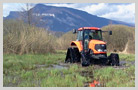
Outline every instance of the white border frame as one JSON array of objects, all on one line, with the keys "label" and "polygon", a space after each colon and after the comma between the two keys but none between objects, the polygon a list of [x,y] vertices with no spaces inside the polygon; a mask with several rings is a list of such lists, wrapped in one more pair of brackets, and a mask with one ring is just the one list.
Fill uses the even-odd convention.
[{"label": "white border frame", "polygon": [[19,87],[17,88],[13,87],[11,88],[7,87],[3,87],[3,3],[135,3],[135,38],[136,38],[135,41],[135,54],[136,54],[137,54],[137,47],[136,47],[138,44],[137,40],[138,36],[136,36],[137,32],[138,32],[137,29],[137,24],[136,26],[137,21],[136,20],[137,20],[136,15],[137,17],[136,13],[137,3],[136,5],[136,0],[75,0],[77,1],[73,0],[67,0],[69,1],[65,0],[0,0],[0,88],[3,89],[44,89],[42,90],[51,89],[64,89],[62,90],[69,89],[91,89],[89,90],[96,89],[121,89],[121,90],[124,89],[128,89],[128,90],[132,89],[136,89],[137,87],[137,74],[138,76],[137,72],[138,73],[136,69],[138,67],[137,64],[137,60],[136,60],[138,57],[135,55],[135,87],[108,87],[110,88],[106,87],[100,87],[92,88],[86,87],[78,88],[80,87],[70,88],[72,87],[68,88],[64,88],[66,87],[61,88],[57,88],[53,87],[52,88],[48,87],[34,87],[24,88],[26,87],[19,88]]}]

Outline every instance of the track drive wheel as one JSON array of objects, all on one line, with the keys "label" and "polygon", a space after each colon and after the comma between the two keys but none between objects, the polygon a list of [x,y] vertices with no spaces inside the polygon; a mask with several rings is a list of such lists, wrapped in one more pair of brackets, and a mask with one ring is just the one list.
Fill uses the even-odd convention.
[{"label": "track drive wheel", "polygon": [[103,58],[100,60],[102,65],[105,66],[107,65],[107,58]]},{"label": "track drive wheel", "polygon": [[81,59],[81,65],[85,67],[90,65],[90,62],[88,61],[83,57],[79,58]]},{"label": "track drive wheel", "polygon": [[115,53],[111,53],[109,57],[108,57],[110,64],[110,65],[115,66],[119,66],[119,55]]},{"label": "track drive wheel", "polygon": [[80,58],[81,56],[78,49],[76,48],[68,48],[66,56],[65,63],[71,62],[70,63],[80,62]]}]

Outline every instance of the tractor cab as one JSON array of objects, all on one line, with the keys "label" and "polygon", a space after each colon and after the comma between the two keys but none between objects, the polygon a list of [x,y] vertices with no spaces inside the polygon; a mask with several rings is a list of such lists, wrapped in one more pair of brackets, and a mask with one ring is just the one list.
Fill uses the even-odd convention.
[{"label": "tractor cab", "polygon": [[106,46],[106,42],[103,41],[102,36],[102,32],[109,32],[109,35],[112,35],[112,31],[103,31],[99,28],[95,27],[84,27],[80,28],[78,30],[74,29],[73,30],[74,35],[76,33],[77,33],[77,37],[76,41],[72,41],[71,43],[71,47],[69,48],[68,49],[66,58],[65,62],[69,61],[70,62],[79,62],[81,61],[83,66],[86,66],[93,62],[98,61],[99,61],[103,64],[106,64],[110,62],[110,60],[108,60]]},{"label": "tractor cab", "polygon": [[102,40],[102,32],[99,28],[95,29],[97,28],[82,28],[84,29],[80,28],[78,30],[77,40],[83,40],[83,32],[84,34],[84,38],[90,40],[94,39],[97,40]]},{"label": "tractor cab", "polygon": [[[73,30],[74,35],[76,32],[77,34],[77,39],[76,41],[72,41],[71,46],[76,45],[78,48],[80,52],[84,50],[86,52],[90,51],[94,53],[92,54],[104,54],[102,53],[106,54],[106,42],[103,41],[102,36],[102,32],[103,32],[100,28],[92,27],[82,27],[84,28],[80,28],[77,30]],[[80,43],[82,47],[80,47],[79,48],[78,43]],[[113,34],[111,33],[113,32],[109,31],[109,35]]]}]

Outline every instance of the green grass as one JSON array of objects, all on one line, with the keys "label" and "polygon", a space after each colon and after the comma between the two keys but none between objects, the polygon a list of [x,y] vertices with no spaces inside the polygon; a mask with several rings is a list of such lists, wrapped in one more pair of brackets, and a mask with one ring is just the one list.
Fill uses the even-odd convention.
[{"label": "green grass", "polygon": [[36,65],[47,65],[47,66],[51,64],[56,64],[63,61],[65,57],[64,55],[60,54],[47,54],[45,55],[4,55],[4,63],[3,61],[4,68],[4,72],[5,74],[8,70],[9,72],[9,69],[12,71],[29,70],[32,70],[36,68]]},{"label": "green grass", "polygon": [[122,70],[124,69],[116,69],[112,67],[103,68],[94,70],[94,74],[95,78],[94,76],[95,79],[100,81],[103,86],[108,87],[135,87],[135,66],[130,66],[132,67]]},{"label": "green grass", "polygon": [[120,60],[131,61],[135,61],[135,54],[119,54]]},{"label": "green grass", "polygon": [[80,75],[78,71],[76,70],[78,70],[78,66],[74,64],[68,69],[60,69],[62,70],[55,69],[47,70],[46,68],[42,68],[38,70],[37,68],[37,70],[21,71],[17,74],[17,73],[12,74],[13,78],[10,78],[10,76],[8,81],[7,78],[9,75],[8,76],[4,76],[4,86],[6,86],[10,84],[11,82],[13,86],[26,87],[83,87],[83,83],[86,82],[86,78]]},{"label": "green grass", "polygon": [[[131,61],[135,61],[135,54],[124,54],[120,53],[119,56],[120,60]],[[108,53],[108,57],[110,54],[111,53]]]},{"label": "green grass", "polygon": [[[91,82],[94,80],[99,80],[101,84],[101,86],[110,87],[134,87],[135,85],[135,66],[131,66],[123,69],[117,69],[110,66],[106,67],[100,67],[95,66],[83,67],[81,65],[77,64],[71,64],[67,67],[69,68],[58,69],[54,68],[47,69],[50,67],[54,64],[64,63],[65,55],[65,51],[58,51],[57,53],[41,55],[25,54],[27,55],[14,55],[12,54],[8,55],[4,54],[3,67],[3,86],[6,87],[10,87],[8,86],[15,87],[83,87],[87,82]],[[129,61],[134,61],[135,59],[135,55],[131,55],[121,54],[120,57],[121,59],[125,59]],[[40,66],[40,67],[37,66],[41,65]]]},{"label": "green grass", "polygon": [[[68,69],[53,69],[55,68],[47,69],[47,68],[53,64],[64,63],[65,55],[66,54],[62,52],[58,52],[54,54],[38,55],[4,55],[4,59],[3,66],[4,66],[3,73],[4,74],[3,78],[3,82],[4,86],[11,86],[28,87],[65,87],[82,87],[84,82],[86,82],[86,78],[80,75],[80,73],[81,69],[78,67],[82,67],[75,64],[71,65]],[[46,65],[43,67],[38,68],[37,65]]]},{"label": "green grass", "polygon": [[21,77],[21,81],[24,81],[17,86],[33,86],[48,87],[72,87],[83,86],[83,82],[87,81],[85,79],[85,77],[83,77],[76,72],[77,73],[73,73],[77,70],[75,69],[75,70],[71,68],[77,68],[74,64],[69,70],[64,69],[60,70],[55,69],[49,70],[43,69],[43,68],[37,71],[32,71],[22,72]]}]

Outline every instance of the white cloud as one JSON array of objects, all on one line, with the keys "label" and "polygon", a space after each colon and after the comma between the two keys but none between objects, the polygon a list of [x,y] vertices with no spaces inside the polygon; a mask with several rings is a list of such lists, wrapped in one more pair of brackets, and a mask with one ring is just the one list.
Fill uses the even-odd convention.
[{"label": "white cloud", "polygon": [[9,15],[10,11],[20,11],[19,5],[20,6],[22,5],[18,3],[4,3],[3,6],[3,16],[5,16]]},{"label": "white cloud", "polygon": [[79,9],[85,7],[89,5],[91,5],[91,3],[84,3],[86,4],[82,3],[57,3],[53,4],[49,3],[51,4],[46,3],[46,5],[54,6],[61,7],[67,7]]},{"label": "white cloud", "polygon": [[85,11],[91,14],[96,15],[100,17],[109,18],[107,19],[117,20],[129,23],[135,23],[135,4],[133,3],[110,3],[112,4],[108,3],[96,3],[98,4],[94,3],[96,4],[88,3],[84,3],[86,4],[81,3],[77,4],[79,3],[74,3],[72,4],[47,4],[45,5],[50,5],[60,7],[68,7],[77,9]]},{"label": "white cloud", "polygon": [[[3,4],[3,15],[5,17],[9,15],[10,11],[21,11],[23,8],[26,9],[25,6],[26,5],[25,3],[5,3]],[[30,9],[31,7],[29,7]],[[34,6],[32,5],[32,6]],[[31,6],[31,5],[30,5]]]},{"label": "white cloud", "polygon": [[113,6],[114,5],[110,6],[107,4],[102,3],[95,5],[91,5],[84,8],[84,10],[94,15],[99,15],[97,16],[103,15],[110,12],[115,12],[117,9]]},{"label": "white cloud", "polygon": [[130,23],[135,23],[135,4],[133,3],[134,4],[124,5],[117,5],[116,7],[114,6],[112,7],[116,8],[116,11],[109,12],[102,15],[98,15],[101,17],[107,18],[115,20],[118,20]]},{"label": "white cloud", "polygon": [[[50,4],[47,3],[46,5],[50,5],[60,7],[68,7],[77,9],[85,11],[91,14],[96,15],[100,17],[102,17],[114,20],[118,20],[130,23],[135,23],[135,3],[56,3],[52,4],[54,3],[48,3]],[[17,11],[19,10],[21,5],[24,5],[20,3],[19,4],[17,3],[13,3],[11,4],[4,4],[3,7],[3,16],[7,16],[8,15],[10,11]]]}]

